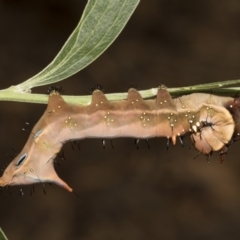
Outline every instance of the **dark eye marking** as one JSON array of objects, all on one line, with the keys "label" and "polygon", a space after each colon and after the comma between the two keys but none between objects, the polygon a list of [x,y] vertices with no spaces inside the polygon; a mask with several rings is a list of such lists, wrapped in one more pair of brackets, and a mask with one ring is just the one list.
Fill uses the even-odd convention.
[{"label": "dark eye marking", "polygon": [[200,132],[204,129],[202,128],[211,127],[212,129],[213,130],[214,130],[213,126],[215,125],[211,122],[205,121],[201,121],[200,124],[199,128]]},{"label": "dark eye marking", "polygon": [[27,154],[26,153],[20,157],[16,165],[17,167],[21,166],[27,157]]}]

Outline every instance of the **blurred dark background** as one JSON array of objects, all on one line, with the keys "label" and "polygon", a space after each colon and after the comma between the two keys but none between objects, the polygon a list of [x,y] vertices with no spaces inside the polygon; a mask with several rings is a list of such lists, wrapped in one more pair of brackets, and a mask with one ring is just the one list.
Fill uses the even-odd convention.
[{"label": "blurred dark background", "polygon": [[[81,151],[75,146],[73,151],[70,143],[63,147],[66,161],[59,160],[61,167],[56,166],[59,175],[70,184],[78,194],[79,198],[56,186],[46,186],[47,195],[43,195],[42,185],[35,186],[35,194],[30,196],[30,187],[24,187],[24,197],[19,196],[19,187],[10,188],[11,194],[0,194],[0,225],[10,240],[37,239],[70,240],[133,240],[218,239],[240,239],[240,179],[239,142],[232,146],[225,162],[222,166],[216,153],[208,165],[204,156],[195,157],[198,153],[193,149],[189,150],[190,142],[186,140],[185,147],[178,145],[166,151],[166,139],[150,139],[150,151],[144,141],[140,141],[138,151],[132,139],[117,139],[113,141],[114,150],[108,140],[104,151],[100,139],[80,140]],[[140,90],[156,87],[162,82],[169,87],[178,87],[217,81],[240,78],[240,0],[204,0],[200,1],[184,0],[142,0],[133,16],[119,37],[104,54],[84,70],[59,84],[65,89],[65,95],[89,95],[89,89],[96,84],[102,84],[106,93],[125,92],[132,83]],[[77,24],[87,1],[40,0],[1,0],[0,8],[0,90],[24,81],[42,70],[55,56]],[[46,106],[34,104],[6,102],[0,102],[1,120],[0,128],[1,152],[0,166],[10,161],[25,144],[29,133],[20,129],[26,128],[30,130],[42,114]],[[46,93],[47,85],[32,91]],[[24,122],[30,122],[30,127],[26,126]]]}]

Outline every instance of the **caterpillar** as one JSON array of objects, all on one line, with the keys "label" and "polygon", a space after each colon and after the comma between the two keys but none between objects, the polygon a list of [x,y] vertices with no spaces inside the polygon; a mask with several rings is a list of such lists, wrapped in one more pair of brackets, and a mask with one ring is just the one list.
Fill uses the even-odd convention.
[{"label": "caterpillar", "polygon": [[43,115],[34,127],[23,149],[7,167],[0,179],[0,187],[4,187],[10,185],[20,185],[49,182],[54,183],[72,192],[72,188],[59,177],[55,171],[54,166],[54,160],[65,142],[76,139],[93,138],[108,138],[129,137],[139,139],[147,139],[155,137],[165,137],[175,145],[178,138],[182,142],[181,136],[189,135],[195,147],[199,152],[209,156],[214,152],[219,152],[222,162],[229,145],[233,142],[239,140],[240,125],[239,118],[240,98],[223,97],[207,94],[199,93],[195,93],[183,96],[173,99],[170,95],[165,86],[160,86],[157,94],[156,99],[151,99],[143,100],[138,91],[133,88],[129,89],[127,99],[119,101],[109,101],[101,90],[95,90],[92,95],[92,101],[88,106],[67,104],[56,89],[50,90],[48,105]]}]

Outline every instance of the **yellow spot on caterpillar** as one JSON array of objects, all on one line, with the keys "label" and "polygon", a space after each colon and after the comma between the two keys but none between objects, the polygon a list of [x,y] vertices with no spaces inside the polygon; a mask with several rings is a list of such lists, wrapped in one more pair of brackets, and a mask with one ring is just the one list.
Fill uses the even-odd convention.
[{"label": "yellow spot on caterpillar", "polygon": [[134,102],[131,103],[134,104]]},{"label": "yellow spot on caterpillar", "polygon": [[60,106],[59,104],[58,108],[62,107]]},{"label": "yellow spot on caterpillar", "polygon": [[76,122],[74,125],[75,126],[77,126]]},{"label": "yellow spot on caterpillar", "polygon": [[68,123],[68,120],[66,120],[65,123]]},{"label": "yellow spot on caterpillar", "polygon": [[102,100],[100,103],[103,104]]},{"label": "yellow spot on caterpillar", "polygon": [[172,118],[168,117],[169,120]]},{"label": "yellow spot on caterpillar", "polygon": [[233,108],[233,105],[230,105],[230,108]]},{"label": "yellow spot on caterpillar", "polygon": [[53,112],[55,112],[54,108],[52,111]]},{"label": "yellow spot on caterpillar", "polygon": [[143,115],[146,115],[145,111],[144,113],[143,111]]},{"label": "yellow spot on caterpillar", "polygon": [[193,123],[193,121],[191,120],[189,120],[189,123]]},{"label": "yellow spot on caterpillar", "polygon": [[146,127],[146,124],[144,122],[143,126]]},{"label": "yellow spot on caterpillar", "polygon": [[185,116],[186,117],[188,117],[187,113]]},{"label": "yellow spot on caterpillar", "polygon": [[167,100],[164,100],[164,103],[167,103]]},{"label": "yellow spot on caterpillar", "polygon": [[69,121],[71,118],[72,117],[68,117]]},{"label": "yellow spot on caterpillar", "polygon": [[98,104],[95,105],[98,106]]},{"label": "yellow spot on caterpillar", "polygon": [[199,127],[200,127],[200,123],[198,122],[196,122],[196,126]]},{"label": "yellow spot on caterpillar", "polygon": [[138,102],[138,99],[136,99],[136,102]]},{"label": "yellow spot on caterpillar", "polygon": [[104,116],[105,121],[107,125],[111,125],[109,124],[114,121],[112,117],[111,119],[109,115],[110,115],[110,112],[107,112],[107,115]]},{"label": "yellow spot on caterpillar", "polygon": [[174,124],[172,123],[169,125],[172,127],[174,127]]},{"label": "yellow spot on caterpillar", "polygon": [[149,117],[147,120],[148,121],[150,121]]}]

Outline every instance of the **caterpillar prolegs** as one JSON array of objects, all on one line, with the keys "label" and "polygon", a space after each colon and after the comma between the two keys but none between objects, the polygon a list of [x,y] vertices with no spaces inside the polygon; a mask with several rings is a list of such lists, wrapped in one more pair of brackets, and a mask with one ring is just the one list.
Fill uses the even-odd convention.
[{"label": "caterpillar prolegs", "polygon": [[71,192],[72,190],[56,173],[54,169],[54,159],[66,141],[75,139],[92,138],[107,138],[128,137],[140,139],[141,138],[146,139],[156,137],[167,137],[174,145],[178,137],[189,135],[198,151],[204,154],[209,155],[216,151],[220,153],[221,157],[225,154],[230,143],[239,139],[239,132],[240,128],[239,117],[239,112],[240,102],[238,98],[222,97],[206,94],[196,93],[183,96],[173,99],[165,87],[159,87],[156,99],[143,100],[138,91],[132,88],[128,92],[128,96],[126,100],[116,101],[109,101],[100,90],[95,90],[92,95],[92,101],[88,106],[67,104],[58,92],[54,90],[50,93],[48,105],[43,115],[33,129],[24,147],[20,153],[8,166],[0,179],[0,186],[4,187],[8,185],[20,185],[47,182],[55,183]]}]

